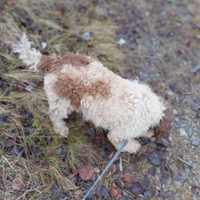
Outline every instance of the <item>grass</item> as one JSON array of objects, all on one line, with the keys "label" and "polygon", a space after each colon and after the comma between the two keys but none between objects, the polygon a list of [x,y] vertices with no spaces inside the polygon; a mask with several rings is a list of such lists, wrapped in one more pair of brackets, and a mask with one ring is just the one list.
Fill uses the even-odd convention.
[{"label": "grass", "polygon": [[[96,163],[100,166],[104,167],[106,163],[102,159],[98,148],[88,140],[84,133],[92,126],[91,124],[77,125],[82,115],[77,115],[75,120],[68,119],[67,123],[70,128],[70,133],[68,139],[62,138],[57,135],[53,132],[52,124],[48,116],[48,104],[42,86],[43,77],[26,69],[23,65],[12,52],[12,45],[17,43],[23,32],[27,33],[29,38],[33,41],[37,49],[44,53],[55,53],[62,55],[71,52],[79,52],[88,54],[100,60],[106,66],[116,72],[123,56],[115,44],[117,39],[114,32],[116,28],[113,23],[100,12],[94,1],[77,1],[61,0],[57,1],[49,0],[28,1],[24,0],[18,0],[14,1],[6,1],[0,6],[3,19],[5,19],[0,21],[0,68],[6,66],[7,70],[5,73],[0,73],[1,81],[11,84],[15,83],[24,86],[31,84],[37,90],[33,92],[20,91],[11,87],[0,91],[4,93],[0,95],[0,113],[8,115],[8,119],[7,123],[2,123],[0,127],[0,174],[6,173],[8,182],[6,187],[2,185],[1,191],[4,199],[35,199],[42,197],[57,199],[50,191],[53,185],[58,182],[63,193],[71,194],[78,188],[75,184],[76,164],[80,162],[81,156],[87,158],[87,165],[92,165]],[[23,179],[25,187],[20,190],[14,190],[12,193],[12,182],[15,178],[20,177],[22,170],[26,175]],[[13,138],[16,148],[23,151],[23,155],[14,155],[9,151],[13,148],[6,148],[4,142],[9,138]],[[64,163],[56,151],[60,148],[68,148],[68,157]],[[86,32],[91,32],[93,36],[93,40],[86,42],[81,40],[81,35]],[[22,119],[19,110],[24,108],[25,112],[33,114],[32,118]],[[34,124],[35,128],[31,134],[27,134],[24,124]],[[35,155],[31,150],[33,146],[41,149],[42,155]],[[41,46],[42,41],[46,43],[47,47],[43,50]],[[50,144],[46,139],[48,135],[52,141]],[[49,162],[49,166],[45,168],[45,162]],[[5,96],[5,93],[10,90],[9,96]],[[24,69],[18,69],[20,65]]]}]

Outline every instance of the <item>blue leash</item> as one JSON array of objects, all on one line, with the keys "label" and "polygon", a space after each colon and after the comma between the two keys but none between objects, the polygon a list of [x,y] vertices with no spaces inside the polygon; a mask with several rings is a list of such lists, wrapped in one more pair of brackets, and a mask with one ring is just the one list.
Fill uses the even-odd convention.
[{"label": "blue leash", "polygon": [[129,140],[125,140],[121,147],[120,148],[116,153],[112,159],[111,159],[109,163],[106,167],[102,173],[99,177],[94,184],[87,193],[82,200],[85,200],[94,187],[104,174],[111,165],[121,152],[126,145],[127,145],[128,141]]}]

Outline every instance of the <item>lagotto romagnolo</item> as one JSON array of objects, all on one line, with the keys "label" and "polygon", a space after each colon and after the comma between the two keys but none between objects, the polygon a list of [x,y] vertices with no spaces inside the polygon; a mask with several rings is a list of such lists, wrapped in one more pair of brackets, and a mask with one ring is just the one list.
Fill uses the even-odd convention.
[{"label": "lagotto romagnolo", "polygon": [[51,53],[49,56],[43,55],[38,51],[30,46],[33,43],[28,40],[26,34],[23,34],[20,42],[13,49],[15,53],[18,53],[20,59],[33,70],[44,74],[44,88],[49,104],[49,115],[53,125],[54,131],[64,137],[68,137],[69,131],[63,119],[68,117],[73,111],[82,112],[83,116],[86,121],[92,121],[95,126],[110,130],[107,136],[117,150],[127,138],[129,142],[123,150],[132,153],[136,152],[141,146],[135,138],[143,136],[150,137],[154,134],[153,128],[157,126],[158,131],[161,120],[165,125],[165,121],[170,121],[165,115],[166,110],[168,109],[162,98],[153,93],[149,86],[136,80],[130,80],[124,79],[114,73],[104,66],[98,61],[91,57],[83,54],[71,54],[61,57]]}]

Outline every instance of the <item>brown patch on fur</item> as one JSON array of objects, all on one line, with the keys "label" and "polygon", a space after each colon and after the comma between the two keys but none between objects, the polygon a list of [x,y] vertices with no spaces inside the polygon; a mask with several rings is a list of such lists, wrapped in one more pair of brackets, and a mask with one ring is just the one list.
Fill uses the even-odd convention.
[{"label": "brown patch on fur", "polygon": [[156,137],[160,137],[166,135],[167,135],[169,127],[174,118],[173,116],[172,107],[170,103],[168,101],[167,105],[167,109],[164,112],[165,116],[163,118],[160,122],[159,125],[154,128],[155,135]]},{"label": "brown patch on fur", "polygon": [[59,97],[63,99],[70,100],[72,105],[76,111],[80,111],[79,110],[81,106],[81,100],[84,94],[90,95],[94,97],[96,97],[97,94],[100,94],[104,99],[108,99],[110,93],[109,88],[109,86],[102,81],[98,81],[89,85],[85,85],[83,84],[83,80],[75,79],[70,78],[70,77],[65,75],[65,76],[60,77],[59,76],[57,81],[54,85],[53,88],[55,92]]},{"label": "brown patch on fur", "polygon": [[89,65],[92,61],[93,60],[89,58],[88,59],[86,55],[82,54],[73,54],[65,55],[62,57],[58,56],[55,54],[51,54],[48,56],[42,55],[42,56],[38,65],[37,68],[40,72],[45,73],[54,73],[59,70],[60,71],[63,67],[66,64],[70,64],[74,67],[85,67]]}]

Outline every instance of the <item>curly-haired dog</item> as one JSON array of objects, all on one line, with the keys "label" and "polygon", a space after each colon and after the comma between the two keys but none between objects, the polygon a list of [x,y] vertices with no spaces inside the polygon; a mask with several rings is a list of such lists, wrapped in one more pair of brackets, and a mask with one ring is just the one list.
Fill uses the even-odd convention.
[{"label": "curly-haired dog", "polygon": [[125,139],[129,139],[129,142],[123,150],[131,153],[135,152],[140,148],[140,144],[134,138],[143,136],[150,137],[154,134],[151,128],[158,126],[165,115],[166,106],[161,98],[154,94],[148,86],[137,81],[136,80],[132,81],[122,78],[111,71],[96,60],[88,56],[80,54],[71,54],[60,57],[53,54],[47,56],[43,55],[35,49],[31,48],[31,42],[29,42],[25,34],[24,34],[19,44],[14,48],[14,52],[19,54],[19,58],[32,69],[41,73],[46,74],[44,78],[44,88],[49,104],[49,112],[51,120],[52,120],[55,132],[64,137],[68,137],[69,131],[63,119],[68,117],[68,115],[74,111],[82,112],[84,119],[92,121],[96,127],[101,127],[109,130],[108,137],[112,144],[118,149],[119,149]]}]

